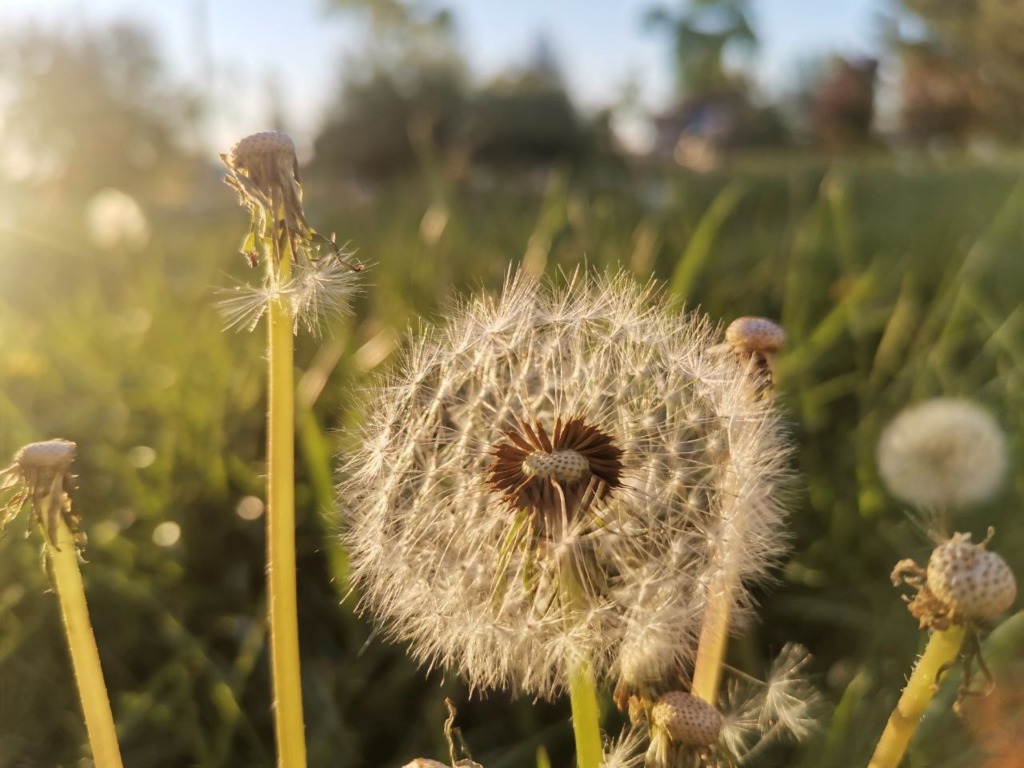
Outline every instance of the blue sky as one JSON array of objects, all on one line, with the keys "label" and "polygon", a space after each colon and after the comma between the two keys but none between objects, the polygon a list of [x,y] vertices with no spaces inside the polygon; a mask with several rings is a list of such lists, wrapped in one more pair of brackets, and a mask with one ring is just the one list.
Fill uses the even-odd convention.
[{"label": "blue sky", "polygon": [[[216,109],[210,120],[210,142],[218,144],[266,127],[270,85],[280,94],[290,131],[302,145],[315,135],[324,106],[332,99],[342,61],[358,67],[351,57],[359,47],[361,27],[345,14],[325,14],[323,0],[38,0],[4,0],[0,7],[0,29],[27,18],[71,24],[115,18],[138,19],[159,32],[162,52],[180,78],[206,89]],[[640,21],[651,0],[448,0],[458,22],[459,38],[474,75],[481,81],[527,58],[541,32],[553,42],[566,77],[583,108],[592,108],[615,100],[630,81],[637,84],[646,105],[662,104],[671,91],[671,48],[667,38],[645,32]],[[756,27],[762,41],[757,63],[758,78],[766,90],[779,89],[801,61],[832,52],[868,54],[876,44],[875,16],[888,0],[753,0]],[[213,65],[208,69],[198,51],[209,49]]]}]

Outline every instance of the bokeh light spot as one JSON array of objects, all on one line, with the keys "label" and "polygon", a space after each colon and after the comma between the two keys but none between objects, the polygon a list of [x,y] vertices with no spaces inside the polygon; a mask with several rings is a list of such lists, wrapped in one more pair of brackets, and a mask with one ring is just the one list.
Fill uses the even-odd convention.
[{"label": "bokeh light spot", "polygon": [[154,530],[152,536],[153,542],[159,546],[164,547],[171,547],[179,541],[181,534],[180,526],[175,522],[169,520],[158,525]]},{"label": "bokeh light spot", "polygon": [[263,515],[265,508],[264,502],[260,498],[253,496],[245,496],[239,502],[236,508],[236,513],[241,519],[250,521],[258,519]]}]

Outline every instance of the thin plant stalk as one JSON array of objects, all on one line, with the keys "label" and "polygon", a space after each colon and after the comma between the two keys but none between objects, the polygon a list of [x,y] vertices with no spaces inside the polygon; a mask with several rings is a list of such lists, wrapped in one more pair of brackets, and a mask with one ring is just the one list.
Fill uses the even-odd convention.
[{"label": "thin plant stalk", "polygon": [[962,625],[956,624],[946,630],[933,632],[925,650],[915,667],[906,687],[890,717],[867,768],[897,768],[901,761],[912,736],[936,690],[936,682],[944,669],[958,658],[965,636],[965,630]]},{"label": "thin plant stalk", "polygon": [[600,714],[593,672],[588,662],[582,662],[571,671],[569,679],[570,700],[577,758],[577,768],[599,768],[603,758],[602,744],[600,730]]},{"label": "thin plant stalk", "polygon": [[[599,768],[603,759],[603,752],[600,728],[600,712],[594,675],[590,663],[585,659],[579,659],[569,671],[569,689],[572,720],[576,749],[577,768]],[[572,604],[579,604],[583,602],[582,588],[570,563],[565,563],[562,572],[561,586],[564,598]],[[555,489],[561,494],[560,490],[556,484]]]},{"label": "thin plant stalk", "polygon": [[[269,629],[276,739],[278,747],[278,765],[282,768],[303,768],[306,764],[306,755],[302,701],[297,610],[294,479],[294,450],[293,311],[286,298],[276,294],[268,300],[268,357],[269,363],[268,400],[268,502],[267,525],[267,578]],[[283,283],[289,280],[292,254],[289,243],[278,265],[269,260],[268,268],[277,271],[269,279]]]},{"label": "thin plant stalk", "polygon": [[729,608],[732,598],[732,590],[728,580],[723,579],[723,583],[720,588],[712,592],[704,616],[695,663],[691,692],[712,706],[716,704],[729,631]]},{"label": "thin plant stalk", "polygon": [[46,543],[45,549],[58,599],[94,762],[97,768],[121,768],[122,764],[115,727],[96,643],[89,615],[83,583],[79,567],[76,543],[70,530],[63,519],[58,519],[56,529],[56,545]]}]

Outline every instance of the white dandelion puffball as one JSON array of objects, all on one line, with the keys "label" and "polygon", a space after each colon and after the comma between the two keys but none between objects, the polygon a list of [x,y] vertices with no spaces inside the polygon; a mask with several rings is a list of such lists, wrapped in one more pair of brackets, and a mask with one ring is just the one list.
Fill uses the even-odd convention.
[{"label": "white dandelion puffball", "polygon": [[956,507],[986,500],[998,490],[1007,469],[1006,439],[997,422],[986,410],[968,400],[949,398],[936,398],[905,409],[883,430],[878,449],[878,466],[882,478],[892,494],[907,502],[922,507]]},{"label": "white dandelion puffball", "polygon": [[501,299],[477,298],[454,309],[443,328],[425,330],[407,344],[398,367],[367,394],[358,448],[343,461],[339,501],[360,602],[421,662],[460,672],[474,689],[504,687],[549,698],[565,690],[570,669],[586,660],[598,675],[614,675],[634,686],[660,681],[692,660],[709,588],[724,575],[735,585],[736,608],[750,604],[744,585],[764,577],[784,549],[780,488],[788,481],[788,447],[771,405],[749,397],[749,380],[741,366],[705,351],[718,340],[708,321],[671,310],[651,284],[640,288],[627,276],[599,277],[577,272],[562,289],[523,274],[508,279]]}]

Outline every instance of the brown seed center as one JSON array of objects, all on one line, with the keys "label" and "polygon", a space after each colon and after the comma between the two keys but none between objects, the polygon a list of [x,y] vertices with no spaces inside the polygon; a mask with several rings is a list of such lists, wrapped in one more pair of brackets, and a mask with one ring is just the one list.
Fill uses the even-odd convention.
[{"label": "brown seed center", "polygon": [[609,434],[588,424],[581,416],[566,421],[556,418],[553,433],[550,437],[539,421],[531,425],[522,421],[493,446],[494,460],[490,468],[488,481],[491,488],[502,495],[511,509],[531,510],[545,517],[566,515],[573,520],[604,499],[611,490],[621,485],[623,451],[616,446]]},{"label": "brown seed center", "polygon": [[590,473],[589,463],[583,455],[574,450],[552,452],[536,452],[529,455],[524,459],[522,470],[526,475],[543,478],[550,477],[557,481],[572,483],[577,482],[587,477]]}]

